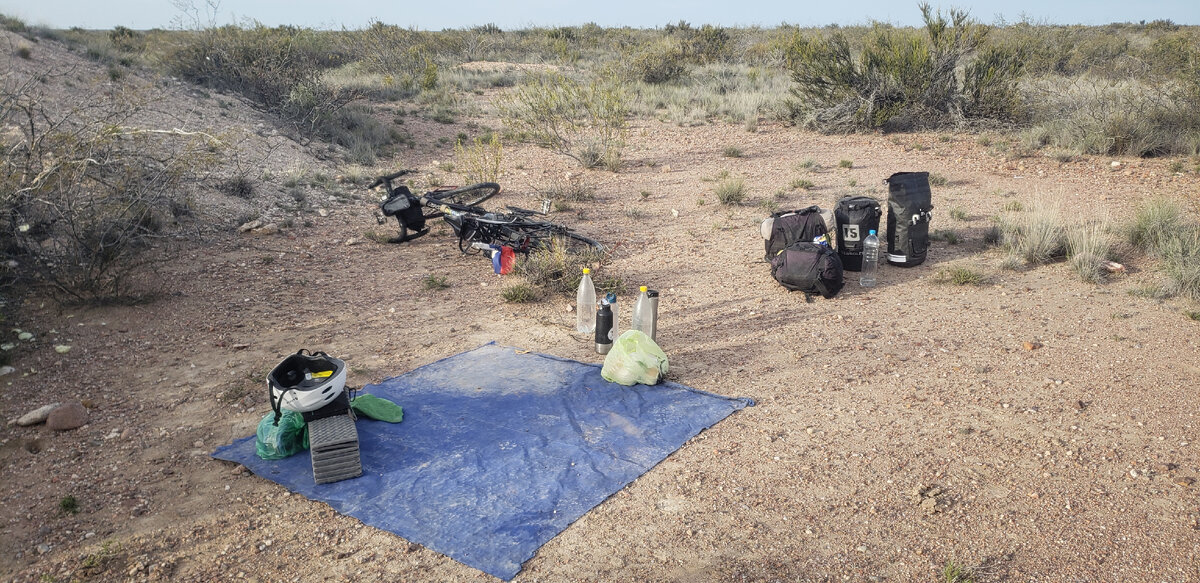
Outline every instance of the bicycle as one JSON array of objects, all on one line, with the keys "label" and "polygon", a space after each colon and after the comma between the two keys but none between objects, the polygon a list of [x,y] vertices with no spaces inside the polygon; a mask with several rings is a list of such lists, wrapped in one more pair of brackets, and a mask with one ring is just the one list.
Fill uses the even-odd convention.
[{"label": "bicycle", "polygon": [[527,256],[533,250],[558,248],[568,253],[603,252],[605,247],[595,240],[577,233],[566,226],[530,218],[544,213],[515,207],[507,207],[508,212],[490,212],[478,206],[499,192],[501,187],[495,183],[482,183],[459,188],[435,190],[418,197],[402,184],[394,186],[391,181],[412,171],[402,170],[396,173],[377,178],[368,188],[384,185],[386,196],[380,207],[385,216],[395,216],[400,226],[400,236],[390,242],[405,242],[427,234],[426,220],[440,217],[450,225],[458,239],[459,251],[465,254],[493,254],[505,247]]},{"label": "bicycle", "polygon": [[398,243],[409,241],[429,233],[426,221],[444,216],[444,209],[451,209],[461,211],[484,212],[477,206],[500,192],[500,184],[485,182],[462,187],[436,189],[425,193],[421,196],[415,196],[405,184],[393,185],[393,180],[412,172],[411,170],[401,170],[395,173],[378,177],[366,188],[370,190],[382,185],[386,194],[379,207],[384,218],[380,220],[381,224],[388,217],[396,217],[400,228],[400,235],[388,241]]},{"label": "bicycle", "polygon": [[565,226],[545,221],[536,220],[531,217],[542,213],[508,206],[508,213],[482,212],[477,209],[469,210],[447,209],[443,220],[450,224],[459,239],[459,250],[465,254],[495,250],[497,246],[511,248],[514,252],[526,255],[535,250],[561,250],[566,253],[576,254],[604,252],[605,247],[597,241],[580,234]]}]

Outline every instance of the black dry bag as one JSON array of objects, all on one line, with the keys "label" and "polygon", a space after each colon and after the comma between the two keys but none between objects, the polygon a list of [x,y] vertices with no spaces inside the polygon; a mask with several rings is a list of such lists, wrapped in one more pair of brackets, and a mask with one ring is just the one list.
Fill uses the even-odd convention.
[{"label": "black dry bag", "polygon": [[887,227],[887,260],[889,264],[904,267],[918,266],[925,261],[929,243],[929,224],[932,214],[931,192],[927,172],[903,172],[894,174],[885,180],[889,189]]},{"label": "black dry bag", "polygon": [[[765,260],[770,261],[782,250],[795,242],[812,242],[814,238],[827,234],[826,226],[819,207],[814,205],[804,209],[774,213],[764,221],[763,232],[765,239]],[[765,224],[770,221],[769,225]]]},{"label": "black dry bag", "polygon": [[879,231],[879,223],[882,216],[880,202],[873,198],[864,196],[851,196],[840,199],[835,207],[837,247],[837,251],[845,271],[861,271],[863,251],[863,242],[871,230]]},{"label": "black dry bag", "polygon": [[793,291],[801,291],[807,294],[819,294],[826,298],[833,298],[843,286],[843,272],[842,265],[837,253],[825,245],[801,241],[796,241],[778,253],[771,259],[772,275],[782,286]]}]

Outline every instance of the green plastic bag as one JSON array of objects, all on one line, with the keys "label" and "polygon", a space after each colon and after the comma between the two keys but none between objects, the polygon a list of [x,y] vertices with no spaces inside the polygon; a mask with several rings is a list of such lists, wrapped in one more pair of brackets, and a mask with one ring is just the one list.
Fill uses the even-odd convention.
[{"label": "green plastic bag", "polygon": [[284,409],[278,425],[274,424],[274,411],[265,415],[258,425],[256,443],[256,453],[260,458],[268,460],[276,460],[285,458],[308,449],[309,445],[307,426],[301,413]]},{"label": "green plastic bag", "polygon": [[636,384],[653,385],[658,383],[661,377],[668,372],[668,358],[654,340],[639,330],[628,330],[620,335],[606,357],[600,374],[605,380],[628,386]]},{"label": "green plastic bag", "polygon": [[357,413],[369,418],[397,424],[403,420],[403,409],[398,405],[388,400],[369,394],[361,394],[351,401],[351,407]]}]

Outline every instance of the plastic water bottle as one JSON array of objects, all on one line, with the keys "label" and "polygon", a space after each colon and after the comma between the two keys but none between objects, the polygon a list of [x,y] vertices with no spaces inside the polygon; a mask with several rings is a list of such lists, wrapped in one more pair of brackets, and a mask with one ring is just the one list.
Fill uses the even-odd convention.
[{"label": "plastic water bottle", "polygon": [[880,243],[875,230],[870,230],[868,236],[864,239],[863,246],[863,254],[860,278],[860,285],[863,287],[875,287],[877,280],[876,276],[878,268]]},{"label": "plastic water bottle", "polygon": [[650,319],[650,304],[647,285],[639,287],[640,293],[632,308],[631,323],[631,329],[638,330],[649,336],[651,332]]},{"label": "plastic water bottle", "polygon": [[591,334],[595,328],[594,312],[596,305],[596,296],[593,282],[590,277],[590,268],[583,268],[583,274],[577,292],[577,304],[576,308],[577,318],[577,331],[582,334]]},{"label": "plastic water bottle", "polygon": [[614,322],[613,313],[607,299],[603,299],[596,313],[595,324],[595,340],[597,353],[602,354],[607,354],[611,348],[615,337],[613,334]]},{"label": "plastic water bottle", "polygon": [[618,325],[619,321],[619,315],[616,295],[613,291],[606,295],[606,300],[609,305],[612,316],[611,337],[612,339],[618,338],[620,334]]}]

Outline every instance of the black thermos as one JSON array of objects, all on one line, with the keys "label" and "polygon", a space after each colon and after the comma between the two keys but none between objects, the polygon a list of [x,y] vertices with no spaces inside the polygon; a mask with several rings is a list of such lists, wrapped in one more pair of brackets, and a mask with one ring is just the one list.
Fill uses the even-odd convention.
[{"label": "black thermos", "polygon": [[607,354],[611,348],[613,343],[612,333],[613,325],[613,314],[607,300],[601,300],[600,308],[597,310],[595,332],[596,351],[600,354]]}]

